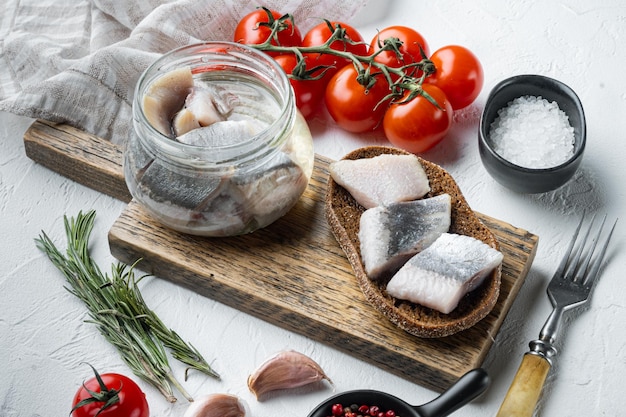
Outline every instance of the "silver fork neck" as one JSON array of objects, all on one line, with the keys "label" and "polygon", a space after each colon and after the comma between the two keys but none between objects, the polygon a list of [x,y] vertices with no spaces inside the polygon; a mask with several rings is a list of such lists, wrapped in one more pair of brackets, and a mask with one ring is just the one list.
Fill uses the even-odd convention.
[{"label": "silver fork neck", "polygon": [[529,345],[530,349],[531,350],[527,353],[543,357],[545,359],[552,365],[552,357],[557,354],[557,349],[549,342],[542,340],[538,339],[530,342]]},{"label": "silver fork neck", "polygon": [[559,306],[555,306],[546,321],[540,332],[539,339],[551,345],[555,342],[561,323],[565,309]]},{"label": "silver fork neck", "polygon": [[554,345],[565,309],[558,306],[555,306],[546,321],[540,332],[539,339],[531,341],[529,344],[530,349],[529,353],[544,357],[551,365],[552,363],[551,358],[557,354],[557,350]]}]

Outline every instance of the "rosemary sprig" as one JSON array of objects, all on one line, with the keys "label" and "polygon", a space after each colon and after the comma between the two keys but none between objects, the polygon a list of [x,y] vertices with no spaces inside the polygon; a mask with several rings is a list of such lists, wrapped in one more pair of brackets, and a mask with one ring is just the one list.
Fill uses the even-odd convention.
[{"label": "rosemary sprig", "polygon": [[197,350],[183,341],[177,333],[167,327],[145,303],[137,284],[144,277],[135,278],[134,267],[117,263],[112,265],[111,274],[103,274],[89,253],[89,241],[95,218],[95,211],[91,210],[85,214],[81,212],[74,218],[64,217],[67,246],[66,255],[60,252],[49,237],[43,231],[35,241],[37,247],[45,253],[51,261],[64,275],[68,284],[66,289],[83,301],[88,309],[91,323],[95,324],[102,335],[116,347],[122,358],[134,374],[156,387],[170,402],[176,401],[172,385],[189,401],[194,401],[172,374],[165,348],[170,350],[174,358],[195,369],[214,377],[220,378]]},{"label": "rosemary sprig", "polygon": [[[123,294],[127,302],[128,314],[140,318],[143,322],[151,331],[154,337],[160,341],[163,345],[170,350],[174,358],[188,365],[189,367],[200,371],[215,378],[219,378],[219,376],[206,361],[196,348],[191,345],[186,343],[177,333],[165,325],[155,312],[148,308],[137,285],[138,280],[133,277],[129,279],[123,279],[118,281],[118,287],[124,290]],[[118,264],[117,268],[124,269],[124,265]]]}]

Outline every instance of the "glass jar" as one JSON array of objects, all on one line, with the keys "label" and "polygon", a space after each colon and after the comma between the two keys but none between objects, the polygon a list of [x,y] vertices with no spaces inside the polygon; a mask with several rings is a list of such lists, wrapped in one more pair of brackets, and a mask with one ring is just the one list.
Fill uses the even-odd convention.
[{"label": "glass jar", "polygon": [[226,42],[210,42],[182,47],[162,56],[143,73],[138,82],[133,103],[134,133],[127,144],[124,156],[125,179],[131,195],[158,221],[180,232],[206,236],[232,236],[251,232],[269,225],[287,213],[297,202],[308,185],[313,170],[314,156],[311,134],[305,120],[296,108],[294,95],[287,77],[278,64],[264,53],[243,45]]}]

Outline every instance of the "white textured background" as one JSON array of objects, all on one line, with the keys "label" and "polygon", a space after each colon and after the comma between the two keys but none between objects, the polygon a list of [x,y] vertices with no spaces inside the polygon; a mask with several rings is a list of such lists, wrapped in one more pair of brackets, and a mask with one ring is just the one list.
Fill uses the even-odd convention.
[{"label": "white textured background", "polygon": [[[626,59],[626,5],[620,0],[598,2],[578,1],[452,1],[422,2],[391,0],[386,10],[373,0],[370,10],[379,11],[376,16],[363,14],[355,20],[367,40],[378,29],[395,23],[414,27],[425,36],[432,50],[454,42],[469,47],[482,59],[486,76],[485,88],[475,105],[457,116],[457,122],[444,144],[423,156],[445,167],[456,179],[473,209],[533,232],[540,237],[539,249],[532,269],[484,364],[492,378],[492,386],[483,397],[454,414],[468,416],[495,415],[529,340],[536,338],[550,307],[543,290],[582,210],[607,212],[612,218],[623,213],[626,203],[624,192],[626,141],[626,79],[623,75]],[[109,252],[106,237],[108,230],[125,205],[70,181],[30,161],[24,154],[22,135],[32,121],[0,113],[0,377],[0,416],[62,416],[68,413],[72,395],[90,370],[80,362],[87,361],[102,371],[129,372],[115,352],[86,320],[85,307],[63,288],[63,278],[34,246],[33,239],[44,229],[57,242],[64,244],[62,216],[94,208],[98,212],[92,253],[105,269],[114,259]],[[334,392],[329,388],[295,390],[259,404],[246,389],[246,376],[267,357],[280,349],[296,349],[315,358],[335,382],[335,391],[364,387],[387,390],[414,404],[426,403],[437,394],[313,341],[258,320],[157,278],[151,278],[141,286],[146,300],[169,325],[200,349],[224,377],[220,382],[193,373],[185,385],[194,396],[220,391],[240,395],[250,406],[252,416],[305,416],[312,407]],[[514,194],[492,180],[481,165],[477,148],[477,120],[489,89],[503,78],[520,73],[537,73],[563,80],[579,94],[586,111],[589,143],[580,171],[570,183],[555,192],[534,196]],[[555,366],[537,412],[543,416],[621,416],[626,368],[626,294],[624,242],[626,223],[624,216],[618,225],[611,256],[590,307],[566,328]],[[374,135],[354,136],[338,130],[321,117],[312,123],[318,153],[337,159],[354,148],[373,143],[385,144],[383,139]],[[154,416],[181,416],[187,406],[183,400],[172,407],[152,388],[143,383]],[[182,368],[174,365],[175,372],[182,376]]]}]

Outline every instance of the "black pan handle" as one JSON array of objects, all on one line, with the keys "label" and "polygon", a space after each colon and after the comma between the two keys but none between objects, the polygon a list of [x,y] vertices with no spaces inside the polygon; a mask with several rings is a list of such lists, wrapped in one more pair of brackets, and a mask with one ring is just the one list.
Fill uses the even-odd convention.
[{"label": "black pan handle", "polygon": [[486,390],[490,383],[490,379],[486,371],[481,368],[477,368],[468,372],[464,375],[453,385],[439,396],[430,402],[423,405],[414,407],[420,417],[445,417],[457,410],[479,396]]}]

